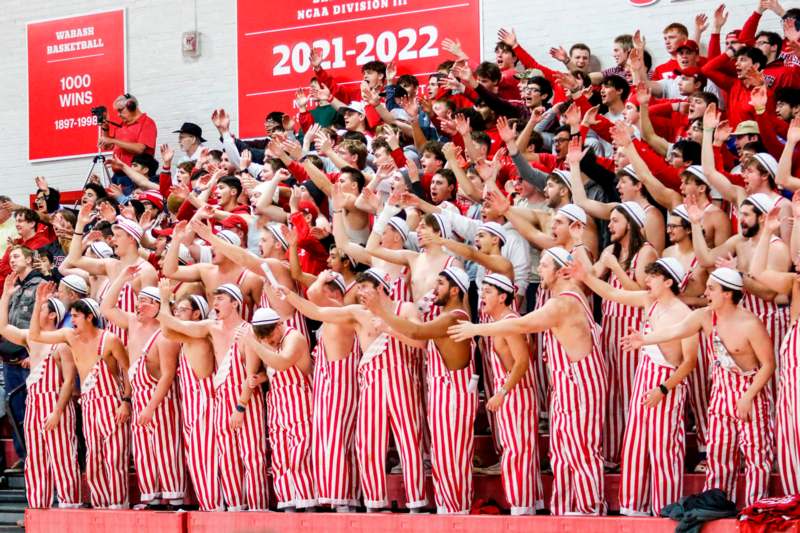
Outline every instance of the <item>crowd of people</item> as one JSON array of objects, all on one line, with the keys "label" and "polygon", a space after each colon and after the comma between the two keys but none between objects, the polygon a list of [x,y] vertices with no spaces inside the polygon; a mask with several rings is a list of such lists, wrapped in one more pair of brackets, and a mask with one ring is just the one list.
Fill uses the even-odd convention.
[{"label": "crowd of people", "polygon": [[[391,435],[399,455],[406,508],[465,514],[473,504],[474,421],[481,401],[486,407],[504,493],[513,514],[605,514],[604,473],[619,472],[621,513],[651,516],[682,496],[684,471],[704,472],[706,489],[721,489],[735,501],[739,474],[744,472],[744,506],[767,496],[771,472],[778,472],[785,494],[800,493],[800,277],[800,176],[800,10],[761,0],[739,30],[726,31],[726,6],[696,17],[692,31],[677,21],[662,30],[669,61],[653,66],[640,31],[614,38],[612,66],[593,72],[586,43],[548,50],[565,68],[552,71],[523,48],[512,29],[500,29],[493,62],[468,58],[455,39],[439,43],[451,57],[426,79],[403,73],[404,64],[367,62],[359,85],[324,71],[318,50],[312,52],[313,79],[295,95],[294,108],[268,113],[263,140],[236,138],[225,109],[213,112],[214,140],[205,141],[201,127],[188,121],[176,132],[180,150],[156,145],[157,126],[129,93],[113,102],[122,125],[102,127],[100,146],[113,152],[110,182],[96,175],[85,184],[79,206],[63,206],[58,192],[39,176],[33,209],[0,197],[0,231],[12,237],[0,262],[0,333],[6,389],[20,390],[10,407],[25,439],[16,438],[30,507],[70,507],[82,506],[80,465],[84,464],[92,508],[182,506],[190,482],[197,505],[204,511],[267,510],[272,490],[278,509],[387,509],[387,452]],[[686,429],[696,432],[699,461],[686,461]],[[782,18],[782,34],[758,30],[762,17]],[[140,501],[129,502],[128,469],[132,457]],[[541,470],[553,472],[552,497],[544,502]],[[549,454],[539,454],[541,433],[549,433]],[[424,489],[427,466],[432,470],[433,495]]]}]

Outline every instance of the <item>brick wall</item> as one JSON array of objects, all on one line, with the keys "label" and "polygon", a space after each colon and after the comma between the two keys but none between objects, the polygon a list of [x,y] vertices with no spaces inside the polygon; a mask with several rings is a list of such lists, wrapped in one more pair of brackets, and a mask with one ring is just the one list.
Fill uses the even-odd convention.
[{"label": "brick wall", "polygon": [[[211,133],[210,112],[215,107],[236,108],[235,0],[73,0],[67,3],[49,0],[3,0],[0,16],[0,48],[4,53],[0,68],[0,130],[3,139],[0,143],[0,158],[4,163],[2,192],[21,202],[33,189],[32,178],[44,174],[55,188],[68,189],[81,186],[92,159],[80,159],[31,164],[27,160],[27,84],[25,23],[31,21],[123,7],[127,9],[128,90],[138,98],[144,111],[155,118],[159,127],[159,142],[176,143],[175,135],[168,133],[187,120],[199,123],[205,132]],[[674,19],[691,26],[695,12],[703,10],[710,14],[716,4],[705,0],[660,1],[646,8],[631,7],[627,0],[574,0],[567,2],[536,0],[483,0],[483,50],[491,57],[497,30],[500,26],[514,27],[521,43],[541,61],[557,66],[545,53],[552,44],[568,45],[577,41],[587,42],[599,59],[610,58],[611,41],[616,34],[641,28],[649,40],[649,49],[660,63],[664,58],[660,29]],[[197,28],[201,33],[201,56],[195,59],[183,58],[180,49],[181,32],[193,29],[196,3]],[[756,0],[728,0],[730,15],[728,29],[740,26],[756,4]],[[778,27],[777,17],[767,13],[762,26],[770,30]],[[278,0],[264,0],[265,7]]]}]

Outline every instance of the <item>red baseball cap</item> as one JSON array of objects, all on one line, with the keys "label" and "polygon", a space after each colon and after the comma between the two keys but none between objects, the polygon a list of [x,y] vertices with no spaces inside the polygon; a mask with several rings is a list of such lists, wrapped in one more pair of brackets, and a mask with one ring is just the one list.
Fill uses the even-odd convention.
[{"label": "red baseball cap", "polygon": [[242,216],[233,214],[229,216],[222,220],[220,224],[223,228],[228,229],[236,228],[240,230],[243,234],[243,241],[247,242],[247,238],[249,227],[247,222]]},{"label": "red baseball cap", "polygon": [[682,42],[676,47],[676,52],[683,48],[687,48],[695,52],[699,52],[699,47],[697,42],[693,40],[689,39]]},{"label": "red baseball cap", "polygon": [[311,214],[313,218],[317,218],[319,214],[319,211],[316,205],[312,202],[307,200],[299,201],[298,207],[299,211]]},{"label": "red baseball cap", "polygon": [[157,237],[171,237],[173,233],[174,229],[173,227],[168,227],[166,228],[157,228],[152,230],[152,234]]},{"label": "red baseball cap", "polygon": [[160,192],[147,190],[143,192],[138,195],[138,200],[142,202],[147,201],[151,202],[157,209],[162,210],[164,203],[164,197]]}]

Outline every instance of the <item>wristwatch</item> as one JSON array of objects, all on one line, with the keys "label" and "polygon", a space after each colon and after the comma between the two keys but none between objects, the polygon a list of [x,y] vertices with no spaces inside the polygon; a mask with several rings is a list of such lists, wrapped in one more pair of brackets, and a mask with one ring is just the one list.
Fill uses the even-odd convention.
[{"label": "wristwatch", "polygon": [[662,383],[657,386],[663,395],[667,395],[669,391],[669,389]]},{"label": "wristwatch", "polygon": [[237,404],[235,408],[237,412],[241,413],[245,413],[246,409],[245,406],[241,405],[242,404]]}]

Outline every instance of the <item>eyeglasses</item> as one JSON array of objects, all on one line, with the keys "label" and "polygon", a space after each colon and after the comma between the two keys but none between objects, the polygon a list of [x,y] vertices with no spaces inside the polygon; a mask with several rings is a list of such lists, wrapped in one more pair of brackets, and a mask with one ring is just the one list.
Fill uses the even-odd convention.
[{"label": "eyeglasses", "polygon": [[569,138],[554,138],[553,141],[555,144],[559,144],[564,143],[569,141]]},{"label": "eyeglasses", "polygon": [[683,227],[683,225],[679,224],[667,224],[666,227],[667,230],[682,229]]},{"label": "eyeglasses", "polygon": [[173,312],[177,313],[178,312],[189,311],[190,313],[193,309],[189,306],[176,306],[173,308]]}]

